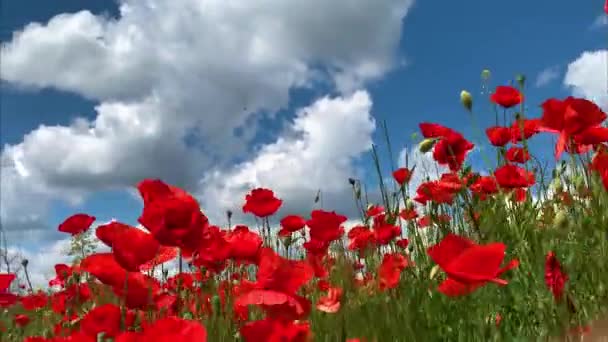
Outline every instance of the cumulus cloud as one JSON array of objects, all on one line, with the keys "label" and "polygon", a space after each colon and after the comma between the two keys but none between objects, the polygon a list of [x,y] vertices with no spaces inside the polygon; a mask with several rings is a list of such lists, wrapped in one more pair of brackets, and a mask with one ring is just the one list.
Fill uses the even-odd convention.
[{"label": "cumulus cloud", "polygon": [[[329,83],[347,96],[354,93],[354,103],[344,105],[360,106],[368,96],[355,91],[367,82],[379,78],[396,65],[395,52],[401,38],[402,22],[414,0],[368,0],[304,1],[264,0],[240,3],[212,0],[147,1],[121,0],[119,18],[92,15],[89,11],[57,15],[46,23],[30,23],[1,46],[2,79],[22,88],[54,88],[75,93],[98,102],[94,120],[79,119],[69,126],[41,126],[25,135],[21,143],[3,147],[1,160],[3,189],[0,205],[3,226],[19,230],[19,220],[29,222],[42,231],[51,200],[60,199],[78,204],[91,192],[101,189],[119,189],[132,186],[142,178],[155,177],[188,189],[196,189],[202,177],[207,188],[224,188],[228,181],[218,176],[204,176],[208,169],[227,169],[239,179],[250,177],[233,170],[231,163],[234,159],[247,160],[250,152],[260,158],[247,162],[260,173],[286,153],[301,152],[304,160],[323,162],[335,157],[335,167],[308,166],[309,174],[300,173],[301,182],[328,189],[328,197],[342,204],[334,180],[346,175],[349,160],[327,152],[329,142],[356,155],[339,139],[319,136],[318,120],[298,119],[293,128],[299,134],[310,134],[308,138],[281,137],[275,143],[252,152],[248,149],[259,130],[259,120],[289,106],[289,94],[292,89]],[[331,135],[351,137],[340,125]],[[293,185],[284,185],[284,191],[298,192]],[[219,185],[210,185],[209,177],[216,179]],[[303,191],[311,191],[312,185],[305,185]],[[297,142],[311,146],[296,146]]]},{"label": "cumulus cloud", "polygon": [[559,78],[560,74],[560,70],[558,66],[553,66],[545,69],[540,72],[537,76],[535,82],[535,86],[538,87],[542,87],[547,85]]},{"label": "cumulus cloud", "polygon": [[608,55],[608,51],[604,50],[584,52],[574,61],[569,64],[564,79],[564,84],[571,89],[574,95],[587,98],[594,101],[605,109],[608,108]]},{"label": "cumulus cloud", "polygon": [[371,114],[372,100],[366,91],[358,91],[350,95],[333,98],[325,97],[318,100],[308,107],[298,110],[294,119],[281,136],[273,143],[266,145],[259,149],[252,159],[229,168],[212,171],[202,180],[199,196],[204,209],[211,214],[233,210],[237,218],[242,212],[241,208],[246,194],[250,189],[257,187],[271,188],[285,202],[281,213],[309,214],[317,191],[321,188],[324,207],[345,214],[355,214],[355,208],[348,179],[358,173],[352,162],[370,149],[372,144],[371,135],[375,128],[375,122]]}]

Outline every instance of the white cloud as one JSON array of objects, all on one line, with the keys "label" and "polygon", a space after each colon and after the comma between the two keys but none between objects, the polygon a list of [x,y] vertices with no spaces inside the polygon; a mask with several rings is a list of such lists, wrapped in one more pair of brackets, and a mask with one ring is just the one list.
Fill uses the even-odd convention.
[{"label": "white cloud", "polygon": [[542,87],[547,85],[559,78],[560,74],[560,68],[557,66],[553,66],[545,69],[540,72],[537,76],[535,82],[535,86],[538,87]]},{"label": "white cloud", "polygon": [[[144,177],[159,177],[170,183],[193,190],[208,168],[229,169],[233,158],[246,159],[260,119],[289,105],[289,92],[295,88],[312,87],[321,82],[330,82],[346,94],[383,75],[398,63],[395,53],[401,38],[402,21],[414,0],[368,0],[303,1],[267,0],[239,2],[212,0],[147,1],[121,0],[119,19],[96,16],[87,11],[58,15],[46,23],[30,23],[1,47],[2,79],[19,87],[32,88],[51,87],[75,93],[97,101],[95,120],[80,119],[68,126],[41,126],[26,135],[21,143],[4,147],[2,154],[3,191],[0,204],[4,228],[20,229],[13,223],[25,220],[42,225],[49,210],[49,201],[58,199],[79,203],[94,190],[131,187]],[[294,147],[306,151],[305,160],[329,161],[325,143],[339,143],[343,140],[316,135],[320,128],[299,126],[316,124],[301,118],[294,128],[311,134],[311,140],[318,143],[312,147]],[[348,157],[343,157],[335,168],[309,167],[311,174],[301,174],[302,182],[337,179],[348,165]],[[251,161],[257,168],[275,164],[281,153],[289,152],[284,142],[293,140],[289,137],[262,148],[258,159]],[[339,125],[332,134],[344,135]],[[335,192],[335,186],[322,184]]]},{"label": "white cloud", "polygon": [[[369,94],[364,91],[358,91],[347,97],[321,98],[308,107],[298,110],[296,117],[281,137],[273,143],[264,146],[248,161],[233,166],[228,169],[219,169],[209,173],[202,181],[200,195],[202,206],[206,212],[223,214],[228,209],[233,210],[236,220],[242,215],[241,207],[244,202],[245,194],[255,187],[265,187],[273,189],[276,195],[284,201],[281,213],[294,212],[301,214],[309,214],[317,191],[321,188],[324,207],[345,214],[354,213],[354,202],[348,180],[358,171],[352,166],[353,161],[371,148],[371,135],[376,127],[370,112],[372,104]],[[216,219],[224,221],[222,216]]]},{"label": "white cloud", "polygon": [[569,63],[564,80],[564,84],[571,89],[574,95],[587,98],[595,102],[604,108],[608,108],[608,81],[607,77],[608,73],[608,52],[605,50],[583,52],[575,61]]}]

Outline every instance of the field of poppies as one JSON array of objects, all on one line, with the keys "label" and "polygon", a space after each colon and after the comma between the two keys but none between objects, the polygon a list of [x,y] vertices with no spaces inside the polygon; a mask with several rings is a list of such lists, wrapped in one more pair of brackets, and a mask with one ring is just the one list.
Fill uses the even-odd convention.
[{"label": "field of poppies", "polygon": [[[284,202],[271,189],[255,188],[245,197],[242,211],[256,217],[259,224],[251,227],[231,223],[221,227],[209,221],[195,199],[185,191],[155,179],[142,180],[137,186],[145,207],[138,220],[145,230],[114,221],[89,231],[96,217],[80,213],[67,218],[57,229],[72,236],[81,253],[72,265],[55,265],[56,276],[46,292],[35,292],[29,284],[19,285],[14,274],[0,273],[1,341],[147,341],[232,341],[267,342],[324,341],[467,341],[540,340],[588,332],[590,323],[604,314],[608,298],[608,128],[602,125],[608,116],[594,103],[582,98],[548,99],[531,114],[524,112],[524,79],[520,76],[518,86],[498,86],[489,98],[498,111],[495,126],[485,128],[485,135],[496,150],[489,170],[472,170],[466,158],[474,146],[464,135],[439,123],[421,122],[419,149],[450,170],[436,179],[428,179],[411,194],[409,184],[412,174],[423,171],[412,164],[392,171],[394,183],[380,182],[381,203],[369,203],[361,181],[348,178],[362,223],[345,231],[347,217],[327,209],[312,209],[308,217],[274,215]],[[529,151],[537,135],[555,136],[555,164],[547,170]],[[84,241],[94,234],[111,252],[88,253]],[[473,97],[464,90],[460,97],[465,110],[474,117]],[[165,272],[169,264],[178,265],[176,276]],[[375,163],[380,176],[383,172],[379,163]]]}]

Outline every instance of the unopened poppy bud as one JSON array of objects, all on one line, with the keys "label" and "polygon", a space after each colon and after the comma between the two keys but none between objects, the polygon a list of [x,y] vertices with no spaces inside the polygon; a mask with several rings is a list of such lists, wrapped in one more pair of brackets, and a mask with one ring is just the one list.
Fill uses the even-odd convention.
[{"label": "unopened poppy bud", "polygon": [[563,229],[563,228],[567,228],[569,223],[568,217],[566,212],[562,210],[561,210],[559,211],[558,211],[553,222],[555,227]]},{"label": "unopened poppy bud", "polygon": [[23,259],[21,263],[21,264],[24,268],[28,268],[27,267],[29,263],[28,259]]},{"label": "unopened poppy bud", "polygon": [[420,142],[418,147],[420,152],[425,153],[429,152],[434,146],[436,142],[436,139],[432,138],[427,138]]},{"label": "unopened poppy bud", "polygon": [[577,174],[576,176],[575,174],[573,181],[576,188],[579,189],[583,187],[584,187],[585,183],[584,178],[581,174]]},{"label": "unopened poppy bud", "polygon": [[354,186],[355,184],[355,179],[351,178],[348,178],[348,181],[351,186]]},{"label": "unopened poppy bud", "polygon": [[227,214],[228,219],[231,219],[233,214],[234,213],[230,210],[227,210],[226,214]]},{"label": "unopened poppy bud", "polygon": [[460,100],[463,106],[469,111],[471,111],[472,110],[473,102],[472,96],[468,91],[464,90],[462,90],[460,96]]},{"label": "unopened poppy bud", "polygon": [[490,78],[491,74],[490,70],[486,69],[484,69],[481,74],[482,81],[483,80],[488,80]]},{"label": "unopened poppy bud", "polygon": [[432,269],[430,273],[430,279],[434,279],[434,278],[438,272],[439,270],[439,265],[435,265]]},{"label": "unopened poppy bud", "polygon": [[286,236],[281,238],[281,240],[285,247],[289,247],[292,244],[293,240],[290,234]]},{"label": "unopened poppy bud", "polygon": [[521,74],[520,74],[516,76],[516,80],[522,89],[524,87],[526,79],[525,75]]},{"label": "unopened poppy bud", "polygon": [[182,314],[182,318],[185,319],[189,320],[193,319],[193,317],[192,313],[188,312],[184,312],[186,313]]}]

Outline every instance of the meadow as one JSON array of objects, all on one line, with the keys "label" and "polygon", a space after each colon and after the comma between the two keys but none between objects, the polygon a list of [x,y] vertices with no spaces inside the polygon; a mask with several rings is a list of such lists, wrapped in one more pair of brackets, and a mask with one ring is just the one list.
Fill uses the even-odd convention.
[{"label": "meadow", "polygon": [[[591,324],[605,313],[608,296],[608,128],[604,126],[607,116],[594,102],[579,98],[549,99],[533,109],[536,115],[525,112],[525,77],[519,77],[516,86],[497,86],[489,97],[496,110],[495,125],[479,131],[495,150],[487,153],[493,168],[475,171],[466,160],[474,145],[462,133],[434,122],[420,122],[420,151],[430,154],[437,164],[449,169],[438,178],[428,179],[412,192],[408,184],[413,174],[424,171],[412,164],[389,171],[394,178],[387,184],[376,148],[373,153],[382,201],[369,204],[365,188],[359,179],[344,179],[352,188],[361,224],[348,230],[343,227],[348,218],[330,209],[312,208],[308,216],[275,214],[283,204],[280,195],[267,188],[252,189],[243,201],[242,211],[255,217],[259,225],[219,224],[211,222],[192,195],[159,179],[144,179],[137,185],[144,207],[138,221],[146,230],[115,221],[91,230],[95,213],[75,213],[57,228],[72,237],[77,256],[72,264],[55,265],[56,277],[49,284],[49,290],[36,292],[29,283],[17,284],[14,273],[0,273],[1,341],[46,341],[236,341],[261,342],[332,341],[497,341],[546,340],[589,333]],[[529,151],[537,135],[554,135],[554,164],[547,169]],[[466,90],[459,96],[467,116],[475,117],[475,99]],[[93,252],[90,247],[93,238],[101,241],[111,252]],[[178,264],[177,274],[169,276],[168,263]]]}]

